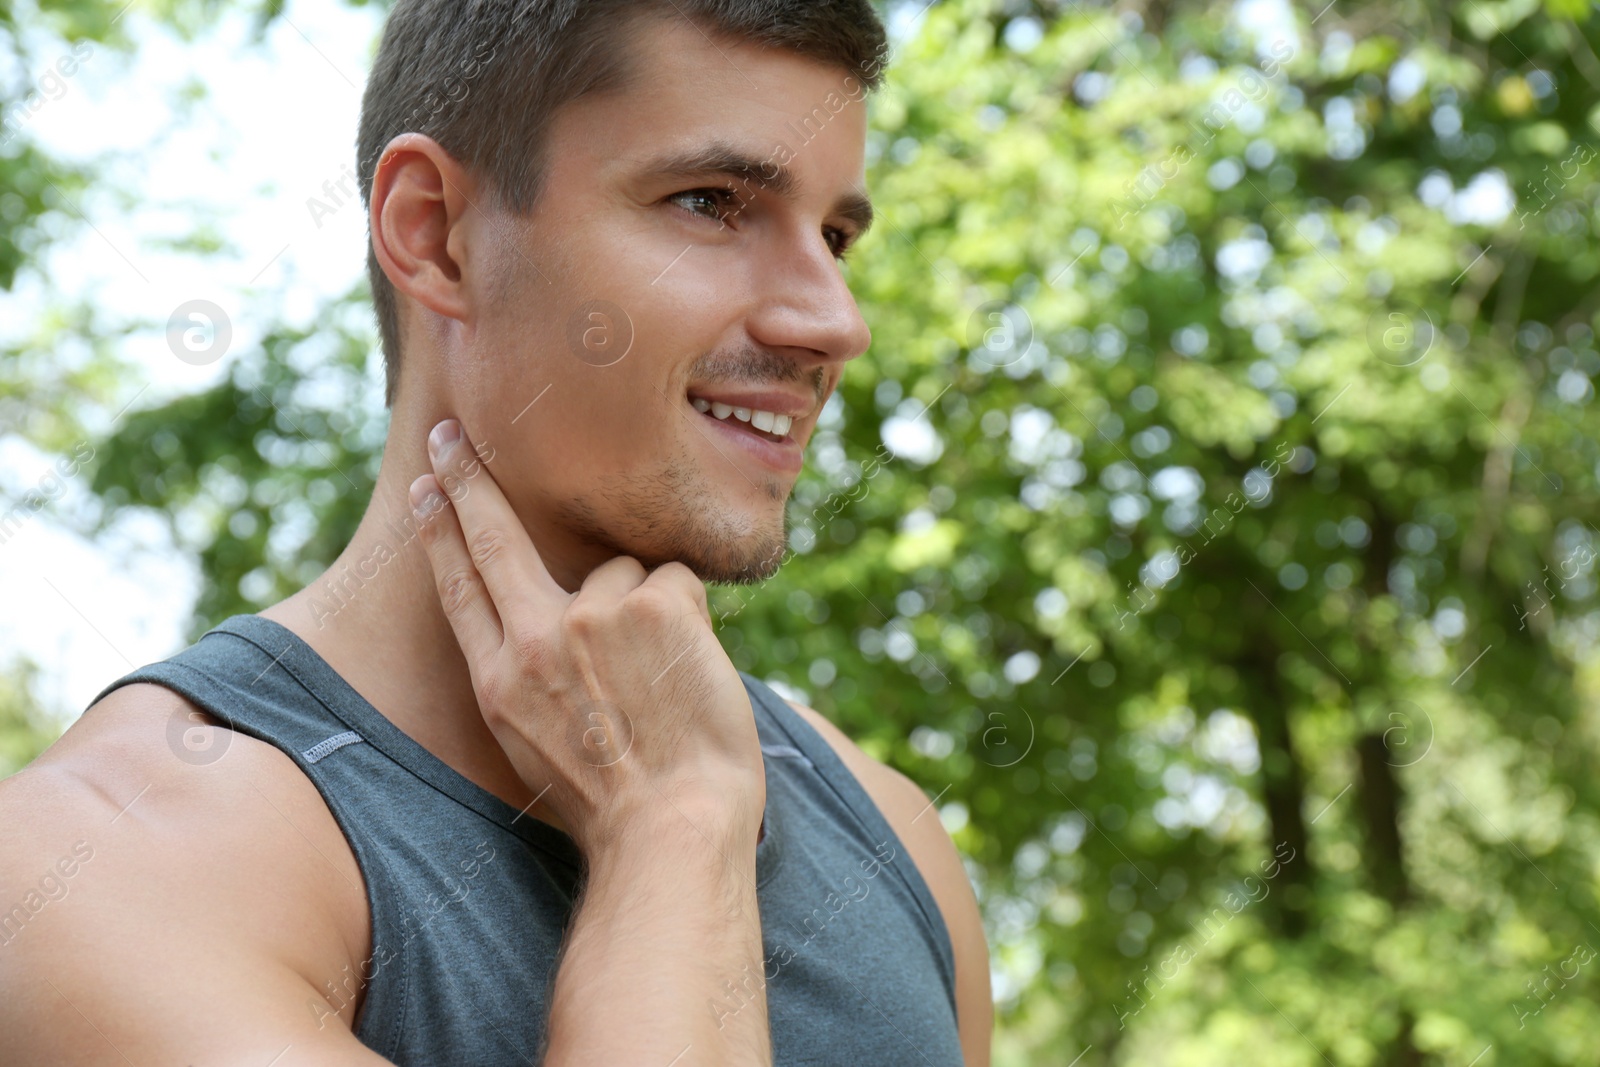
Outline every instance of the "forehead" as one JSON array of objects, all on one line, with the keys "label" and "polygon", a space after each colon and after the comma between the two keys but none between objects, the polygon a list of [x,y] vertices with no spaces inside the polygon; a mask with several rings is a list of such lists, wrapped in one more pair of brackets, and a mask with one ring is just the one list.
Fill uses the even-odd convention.
[{"label": "forehead", "polygon": [[[867,104],[864,85],[846,69],[815,61],[792,52],[714,35],[683,17],[642,17],[628,36],[627,78],[621,88],[570,102],[556,117],[549,134],[561,147],[556,158],[575,152],[610,174],[625,171],[670,152],[682,153],[711,144],[731,146],[750,158],[775,161],[831,185],[863,183]],[[832,196],[840,190],[832,188],[820,191]]]}]

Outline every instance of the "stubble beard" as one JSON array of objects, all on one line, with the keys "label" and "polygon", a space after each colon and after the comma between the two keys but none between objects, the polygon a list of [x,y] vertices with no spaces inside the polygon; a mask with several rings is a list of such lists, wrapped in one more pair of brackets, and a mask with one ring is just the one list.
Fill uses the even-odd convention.
[{"label": "stubble beard", "polygon": [[777,479],[763,478],[755,485],[769,505],[755,518],[731,511],[695,461],[681,453],[647,470],[623,471],[604,480],[588,497],[568,502],[559,517],[577,538],[607,548],[611,555],[630,555],[649,570],[672,561],[683,563],[704,582],[735,585],[755,584],[774,576],[784,560],[788,539],[785,503],[789,493]]}]

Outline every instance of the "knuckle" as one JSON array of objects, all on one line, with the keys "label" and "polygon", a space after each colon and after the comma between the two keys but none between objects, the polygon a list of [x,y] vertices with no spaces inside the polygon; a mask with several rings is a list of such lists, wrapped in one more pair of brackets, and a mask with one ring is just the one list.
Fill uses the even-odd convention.
[{"label": "knuckle", "polygon": [[634,581],[636,585],[642,583],[648,579],[648,572],[646,567],[636,558],[629,556],[619,556],[610,561],[611,565],[616,569],[626,573]]},{"label": "knuckle", "polygon": [[569,606],[561,620],[561,627],[564,635],[580,641],[591,640],[599,636],[604,628],[604,621],[600,612],[589,602],[579,599]]},{"label": "knuckle", "polygon": [[676,585],[689,585],[700,586],[700,581],[692,569],[680,561],[674,560],[665,563],[658,567],[655,572],[662,579]]},{"label": "knuckle", "polygon": [[657,568],[656,574],[660,576],[661,583],[676,593],[682,592],[692,604],[704,605],[707,601],[705,585],[693,569],[680,561],[670,561]]},{"label": "knuckle", "polygon": [[475,531],[470,537],[468,543],[469,552],[475,564],[481,568],[491,566],[500,561],[509,548],[509,540],[503,531],[496,527],[491,526]]},{"label": "knuckle", "polygon": [[476,577],[470,572],[459,570],[448,573],[441,578],[438,585],[440,600],[446,614],[452,616],[458,615],[468,610],[476,590],[477,584]]},{"label": "knuckle", "polygon": [[660,587],[641,586],[629,595],[626,600],[631,612],[635,617],[654,623],[665,622],[675,618],[682,613],[682,603],[670,590]]}]

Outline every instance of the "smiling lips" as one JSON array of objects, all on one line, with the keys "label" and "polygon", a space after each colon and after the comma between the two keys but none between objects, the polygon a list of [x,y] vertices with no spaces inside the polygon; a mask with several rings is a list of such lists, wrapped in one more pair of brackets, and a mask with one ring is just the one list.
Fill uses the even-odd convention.
[{"label": "smiling lips", "polygon": [[764,410],[733,406],[725,403],[709,401],[703,398],[694,398],[691,403],[699,412],[708,413],[718,420],[725,421],[731,417],[772,435],[774,439],[782,439],[787,436],[793,422],[792,416]]},{"label": "smiling lips", "polygon": [[767,441],[776,442],[788,440],[791,428],[816,411],[816,397],[777,388],[751,389],[706,386],[690,388],[688,398],[693,407],[708,418],[728,424],[730,428],[746,429],[753,436]]}]

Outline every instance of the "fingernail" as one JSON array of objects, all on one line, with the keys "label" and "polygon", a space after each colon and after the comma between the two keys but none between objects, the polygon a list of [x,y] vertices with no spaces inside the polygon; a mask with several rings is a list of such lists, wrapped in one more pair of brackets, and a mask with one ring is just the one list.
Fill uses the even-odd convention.
[{"label": "fingernail", "polygon": [[436,492],[429,491],[421,502],[414,505],[414,514],[421,522],[427,522],[442,509],[445,503],[445,498]]},{"label": "fingernail", "polygon": [[461,438],[461,427],[459,421],[452,419],[448,419],[438,423],[429,436],[429,447],[430,455],[436,458],[449,446]]},{"label": "fingernail", "polygon": [[433,480],[430,476],[424,475],[413,482],[409,489],[409,497],[415,516],[424,521],[438,512],[443,503],[443,498],[432,488]]}]

